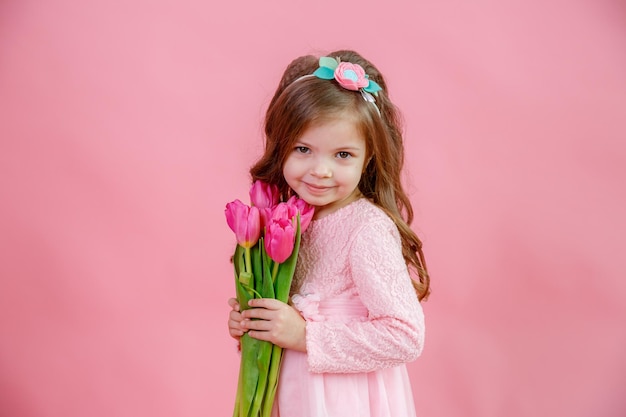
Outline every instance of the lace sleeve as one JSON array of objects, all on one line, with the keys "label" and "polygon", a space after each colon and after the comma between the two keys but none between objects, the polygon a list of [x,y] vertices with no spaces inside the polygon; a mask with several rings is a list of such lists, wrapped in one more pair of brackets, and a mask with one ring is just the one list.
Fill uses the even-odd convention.
[{"label": "lace sleeve", "polygon": [[353,238],[349,248],[349,270],[362,303],[368,310],[367,320],[359,321],[341,322],[329,320],[320,322],[314,321],[307,322],[307,344],[309,368],[311,372],[322,373],[345,373],[368,372],[397,365],[415,360],[421,353],[424,341],[424,318],[422,309],[410,280],[405,262],[402,254],[399,233],[395,225],[388,217],[364,223]]}]

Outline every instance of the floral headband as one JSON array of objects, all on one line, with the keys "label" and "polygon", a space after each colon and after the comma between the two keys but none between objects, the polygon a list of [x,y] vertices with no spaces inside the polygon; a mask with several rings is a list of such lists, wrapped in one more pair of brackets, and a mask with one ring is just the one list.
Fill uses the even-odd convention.
[{"label": "floral headband", "polygon": [[369,102],[376,103],[373,95],[377,95],[382,89],[377,83],[371,80],[360,65],[348,62],[341,62],[339,58],[321,57],[319,60],[320,67],[312,74],[319,78],[329,80],[335,79],[340,86],[346,89],[354,91],[360,91],[364,99]]},{"label": "floral headband", "polygon": [[364,99],[366,101],[373,104],[380,116],[380,111],[377,106],[374,96],[378,96],[378,92],[383,89],[368,76],[360,65],[348,62],[341,62],[340,58],[324,57],[319,57],[319,68],[312,74],[302,76],[295,81],[302,79],[315,76],[315,77],[326,80],[336,80],[339,85],[344,88],[353,91],[359,91]]}]

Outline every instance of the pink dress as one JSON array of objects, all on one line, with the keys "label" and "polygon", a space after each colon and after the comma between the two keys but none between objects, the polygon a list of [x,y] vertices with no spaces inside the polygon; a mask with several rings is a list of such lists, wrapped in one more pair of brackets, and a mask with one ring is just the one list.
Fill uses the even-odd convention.
[{"label": "pink dress", "polygon": [[405,364],[416,359],[421,354],[424,338],[424,321],[423,312],[411,283],[402,254],[399,233],[393,221],[380,209],[366,199],[362,198],[312,223],[303,235],[294,284],[298,291],[291,300],[306,320],[307,354],[285,349],[273,417],[415,417],[415,412],[411,389]]}]

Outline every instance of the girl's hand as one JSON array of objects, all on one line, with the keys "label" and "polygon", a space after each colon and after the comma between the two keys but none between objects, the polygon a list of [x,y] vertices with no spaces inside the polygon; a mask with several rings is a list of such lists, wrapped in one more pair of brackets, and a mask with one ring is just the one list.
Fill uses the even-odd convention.
[{"label": "girl's hand", "polygon": [[243,331],[248,331],[249,336],[261,340],[269,341],[283,348],[291,349],[306,352],[306,322],[295,308],[275,299],[254,299],[249,302],[250,308],[241,313],[243,320],[241,324]]},{"label": "girl's hand", "polygon": [[247,330],[242,327],[241,323],[243,319],[240,312],[240,308],[239,304],[235,298],[228,299],[228,303],[232,309],[229,314],[228,326],[231,337],[238,339],[244,334]]}]

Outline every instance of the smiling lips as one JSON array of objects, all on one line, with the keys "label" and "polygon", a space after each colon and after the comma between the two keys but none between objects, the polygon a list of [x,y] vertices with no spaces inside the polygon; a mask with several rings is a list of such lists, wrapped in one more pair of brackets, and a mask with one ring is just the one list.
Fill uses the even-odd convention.
[{"label": "smiling lips", "polygon": [[327,186],[315,185],[316,184],[305,183],[306,186],[309,191],[313,194],[321,194],[325,192],[331,188],[332,187]]}]

